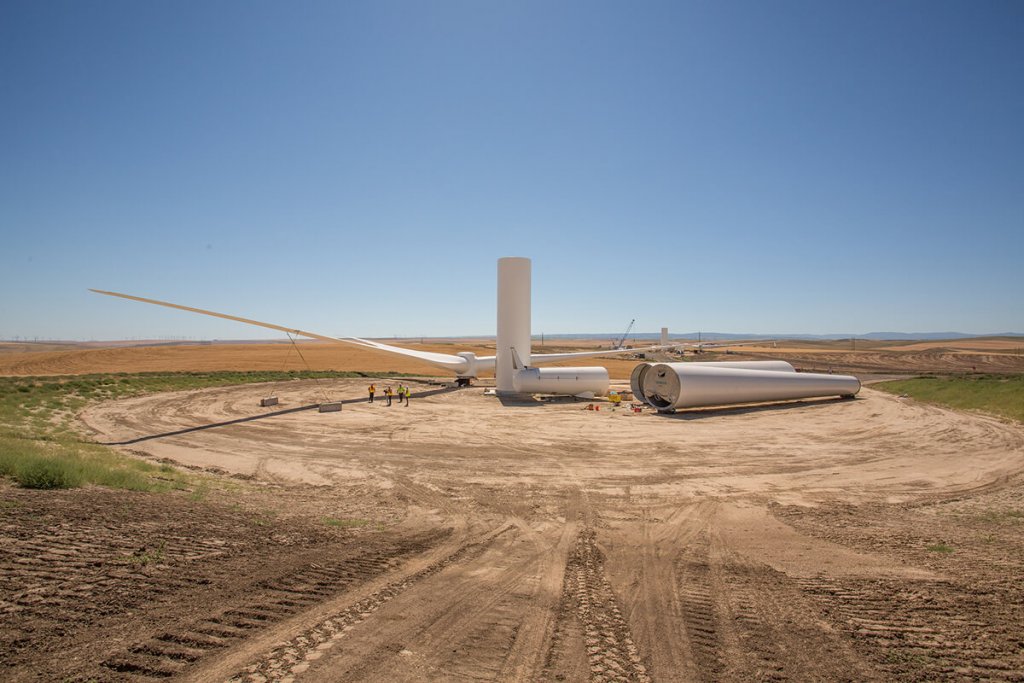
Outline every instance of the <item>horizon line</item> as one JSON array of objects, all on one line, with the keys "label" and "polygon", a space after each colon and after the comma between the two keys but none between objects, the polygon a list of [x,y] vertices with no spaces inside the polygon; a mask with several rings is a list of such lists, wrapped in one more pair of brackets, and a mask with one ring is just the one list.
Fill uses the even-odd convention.
[{"label": "horizon line", "polygon": [[[1024,337],[1024,332],[965,333],[956,331],[934,332],[910,332],[886,331],[882,332],[852,333],[751,333],[695,332],[669,336],[669,342],[720,341],[726,339],[741,339],[745,341],[804,340],[840,341],[846,339],[862,339],[870,341],[896,341],[919,340],[935,341],[1009,337]],[[288,341],[288,337],[218,338],[205,338],[185,336],[143,336],[101,339],[63,338],[15,337],[0,337],[0,343],[40,344],[45,343],[102,343],[124,342],[235,343],[274,342]],[[440,340],[495,340],[496,334],[459,334],[455,335],[403,335],[369,336],[364,338],[375,340],[435,341]],[[531,335],[531,339],[591,340],[600,339],[618,340],[622,335],[618,333],[541,333]],[[660,339],[660,332],[637,332],[628,335],[627,340],[646,339]],[[298,337],[295,341],[318,341]]]}]

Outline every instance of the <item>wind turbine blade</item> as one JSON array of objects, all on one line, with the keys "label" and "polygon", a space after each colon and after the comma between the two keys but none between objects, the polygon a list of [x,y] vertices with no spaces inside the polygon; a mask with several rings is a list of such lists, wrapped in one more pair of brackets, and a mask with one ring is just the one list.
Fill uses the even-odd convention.
[{"label": "wind turbine blade", "polygon": [[336,337],[270,323],[178,304],[121,293],[95,289],[90,289],[90,291],[104,295],[142,302],[233,321],[279,331],[288,334],[332,342],[373,349],[391,354],[414,358],[457,373],[463,371],[468,365],[468,360],[455,355],[407,349],[358,338]]},{"label": "wind turbine blade", "polygon": [[659,350],[666,347],[656,346],[628,349],[619,349],[595,351],[540,354],[530,354],[531,364],[538,365],[572,359],[624,354],[641,353],[647,351]]}]

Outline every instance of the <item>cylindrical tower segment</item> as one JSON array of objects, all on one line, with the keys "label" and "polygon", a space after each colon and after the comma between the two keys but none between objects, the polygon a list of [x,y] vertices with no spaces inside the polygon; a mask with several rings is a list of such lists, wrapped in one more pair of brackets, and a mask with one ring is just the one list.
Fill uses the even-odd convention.
[{"label": "cylindrical tower segment", "polygon": [[794,367],[789,362],[769,360],[770,361],[743,361],[703,362],[657,363],[649,362],[640,364],[633,369],[631,376],[631,387],[634,397],[638,400],[648,402],[643,389],[645,377],[650,368],[655,365],[661,365],[673,368],[677,366],[708,367],[787,372],[795,372]]},{"label": "cylindrical tower segment", "polygon": [[497,339],[495,376],[496,380],[496,390],[499,395],[517,393],[514,385],[513,348],[523,364],[529,364],[531,351],[531,259],[520,257],[505,257],[498,260],[497,306]]},{"label": "cylindrical tower segment", "polygon": [[776,401],[829,396],[854,396],[860,389],[860,381],[855,377],[851,376],[721,367],[697,363],[674,363],[670,364],[651,364],[646,369],[634,371],[633,384],[641,384],[642,400],[662,411],[671,411],[682,408]]}]

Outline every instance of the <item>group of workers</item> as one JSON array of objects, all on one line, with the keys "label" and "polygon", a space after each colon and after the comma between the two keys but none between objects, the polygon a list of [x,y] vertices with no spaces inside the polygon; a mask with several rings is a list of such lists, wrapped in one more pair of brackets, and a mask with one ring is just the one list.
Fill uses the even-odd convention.
[{"label": "group of workers", "polygon": [[[411,388],[403,385],[399,384],[397,388],[397,395],[399,404],[404,400],[407,407],[411,396]],[[391,407],[393,398],[396,393],[389,384],[384,388],[384,395],[387,401],[386,405]],[[369,402],[373,404],[376,391],[376,385],[372,384],[368,386]]]}]

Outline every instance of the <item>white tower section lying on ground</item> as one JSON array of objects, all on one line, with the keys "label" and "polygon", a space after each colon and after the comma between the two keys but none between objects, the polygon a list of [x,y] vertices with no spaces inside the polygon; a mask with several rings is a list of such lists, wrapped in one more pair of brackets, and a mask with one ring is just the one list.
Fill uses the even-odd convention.
[{"label": "white tower section lying on ground", "polygon": [[768,367],[766,362],[751,362],[745,367],[730,367],[712,363],[644,363],[634,370],[630,383],[641,391],[635,396],[662,412],[670,412],[683,408],[777,401],[833,396],[852,397],[858,393],[861,386],[859,380],[852,376],[794,372],[790,369],[749,369],[749,366]]},{"label": "white tower section lying on ground", "polygon": [[[709,367],[788,372],[795,372],[795,368],[789,363],[785,361],[770,361],[740,361],[718,362],[706,362],[692,363],[698,367]],[[648,402],[644,396],[644,381],[651,367],[658,364],[653,362],[638,364],[632,371],[630,381],[632,392],[637,400]],[[669,367],[673,367],[677,363],[664,363]]]},{"label": "white tower section lying on ground", "polygon": [[518,393],[514,384],[515,370],[513,349],[523,365],[529,366],[531,362],[531,259],[520,257],[506,257],[498,259],[496,353],[496,390],[499,395],[508,395]]}]

